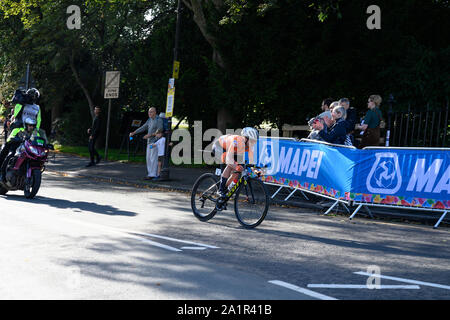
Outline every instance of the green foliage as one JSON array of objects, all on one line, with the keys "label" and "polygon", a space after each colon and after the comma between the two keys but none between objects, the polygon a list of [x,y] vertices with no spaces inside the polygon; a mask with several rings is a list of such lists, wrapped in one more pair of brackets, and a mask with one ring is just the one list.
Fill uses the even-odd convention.
[{"label": "green foliage", "polygon": [[[208,31],[217,41],[212,45],[199,29],[192,11],[185,6],[181,12],[181,24],[179,44],[180,77],[176,82],[175,115],[178,119],[185,118],[191,124],[196,120],[203,120],[203,129],[215,127],[217,111],[224,107],[233,116],[234,126],[258,125],[265,121],[280,127],[285,123],[302,124],[320,111],[320,103],[326,97],[348,97],[360,113],[365,113],[367,96],[378,93],[386,100],[391,92],[398,102],[394,107],[402,108],[410,102],[419,107],[425,104],[438,110],[449,95],[450,26],[448,1],[402,1],[380,0],[376,3],[382,10],[382,30],[370,30],[366,27],[368,0],[216,0],[202,1]],[[121,142],[118,132],[123,111],[145,111],[153,105],[161,112],[165,110],[168,80],[171,76],[174,52],[177,0],[134,1],[122,0],[1,0],[0,7],[0,100],[10,98],[24,73],[26,61],[31,64],[32,73],[42,94],[41,106],[44,111],[44,126],[49,132],[52,120],[60,119],[59,139],[72,144],[85,145],[86,130],[91,124],[88,95],[94,104],[101,106],[106,121],[107,103],[103,97],[104,72],[113,68],[121,71],[120,98],[112,101],[111,142],[115,146]],[[70,5],[80,5],[83,24],[80,30],[68,30],[66,8]],[[224,61],[224,66],[219,65],[212,54],[219,52]],[[222,3],[223,7],[212,4]]]}]

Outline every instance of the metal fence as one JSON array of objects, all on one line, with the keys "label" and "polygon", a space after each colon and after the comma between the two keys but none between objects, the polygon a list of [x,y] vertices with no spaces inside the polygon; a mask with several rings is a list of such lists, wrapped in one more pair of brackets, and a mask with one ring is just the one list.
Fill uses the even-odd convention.
[{"label": "metal fence", "polygon": [[[450,147],[449,110],[449,104],[448,101],[439,110],[431,110],[428,105],[421,108],[417,107],[412,108],[411,104],[408,105],[407,111],[397,112],[392,112],[390,115],[391,125],[390,146],[405,147]],[[389,125],[387,125],[387,130]]]}]

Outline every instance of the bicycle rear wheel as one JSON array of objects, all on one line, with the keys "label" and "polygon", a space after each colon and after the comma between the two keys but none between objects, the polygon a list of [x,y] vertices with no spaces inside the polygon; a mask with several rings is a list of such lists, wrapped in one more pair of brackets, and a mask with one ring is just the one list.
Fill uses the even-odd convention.
[{"label": "bicycle rear wheel", "polygon": [[214,174],[206,173],[198,178],[194,185],[192,189],[191,196],[191,206],[194,214],[198,219],[202,221],[206,221],[212,218],[217,213],[216,207],[216,203],[218,198],[219,182],[218,178]]},{"label": "bicycle rear wheel", "polygon": [[246,184],[241,185],[236,193],[234,205],[235,205],[235,212],[237,219],[240,223],[240,224],[246,228],[255,228],[264,220],[267,214],[269,206],[269,197],[265,186],[260,179],[249,178]]}]

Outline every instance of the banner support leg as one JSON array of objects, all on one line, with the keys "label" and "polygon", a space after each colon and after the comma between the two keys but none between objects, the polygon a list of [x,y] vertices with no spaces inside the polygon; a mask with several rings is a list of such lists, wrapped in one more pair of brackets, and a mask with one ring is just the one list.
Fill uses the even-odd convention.
[{"label": "banner support leg", "polygon": [[303,195],[306,200],[310,200],[309,199],[306,195],[301,189],[300,191],[302,195]]},{"label": "banner support leg", "polygon": [[324,214],[324,215],[328,215],[339,202],[340,201],[336,201]]},{"label": "banner support leg", "polygon": [[349,220],[352,220],[353,218],[362,207],[364,205],[360,204],[359,205],[357,208],[349,218]]},{"label": "banner support leg", "polygon": [[443,215],[442,215],[438,221],[434,226],[433,229],[437,229],[439,225],[445,217],[448,211],[444,211]]},{"label": "banner support leg", "polygon": [[272,200],[279,192],[280,191],[283,189],[283,186],[279,187],[279,189],[271,196]]},{"label": "banner support leg", "polygon": [[294,190],[283,200],[286,201],[298,190],[294,188]]},{"label": "banner support leg", "polygon": [[350,211],[348,207],[347,208],[347,204],[346,206],[343,202],[342,204],[349,214],[350,212]]},{"label": "banner support leg", "polygon": [[374,219],[374,216],[373,216],[371,211],[368,206],[365,206],[365,208],[371,218]]}]

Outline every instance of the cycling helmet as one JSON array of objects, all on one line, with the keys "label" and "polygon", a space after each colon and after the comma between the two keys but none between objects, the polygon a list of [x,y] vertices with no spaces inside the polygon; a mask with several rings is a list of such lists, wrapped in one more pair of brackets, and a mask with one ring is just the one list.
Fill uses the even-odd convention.
[{"label": "cycling helmet", "polygon": [[26,91],[26,95],[31,99],[33,103],[37,102],[38,98],[39,100],[40,95],[39,91],[35,88],[31,88]]},{"label": "cycling helmet", "polygon": [[253,140],[258,140],[259,136],[259,134],[258,130],[252,127],[244,127],[241,133],[242,137],[243,136]]}]

